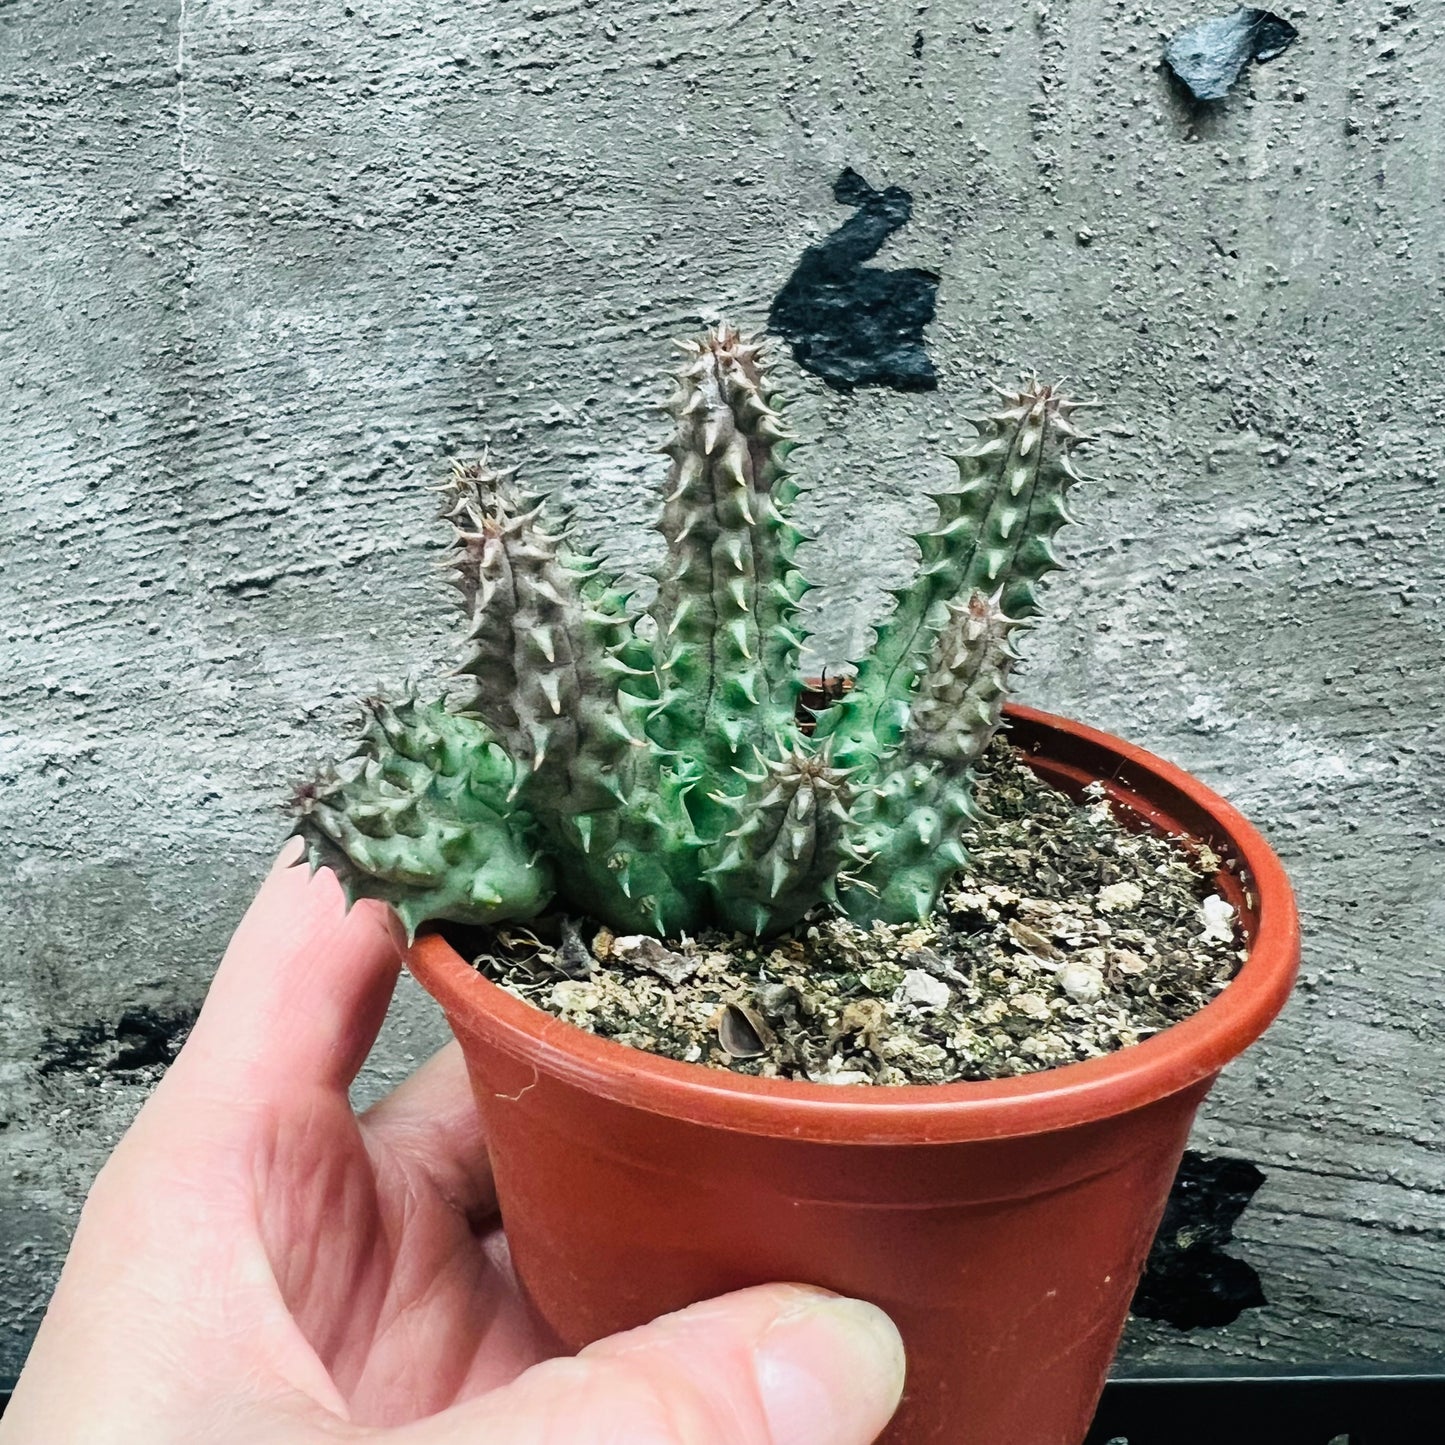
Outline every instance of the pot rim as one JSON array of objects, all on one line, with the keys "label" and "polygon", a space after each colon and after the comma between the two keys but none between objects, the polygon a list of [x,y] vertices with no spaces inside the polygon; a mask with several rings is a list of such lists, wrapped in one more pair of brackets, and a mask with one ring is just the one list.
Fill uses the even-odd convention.
[{"label": "pot rim", "polygon": [[[636,1108],[733,1131],[834,1143],[924,1144],[1007,1138],[1068,1128],[1141,1108],[1205,1081],[1256,1040],[1284,1006],[1299,966],[1299,929],[1295,899],[1284,868],[1264,838],[1235,808],[1185,771],[1134,745],[1083,724],[1012,703],[1005,709],[1013,740],[1048,780],[1076,787],[1097,779],[1112,799],[1157,826],[1207,842],[1225,857],[1233,879],[1222,877],[1249,935],[1248,957],[1228,987],[1196,1013],[1139,1043],[1102,1057],[1005,1079],[891,1086],[844,1086],[754,1077],[654,1055],[587,1032],[514,996],[477,973],[439,933],[419,936],[407,955],[411,973],[444,1008],[455,1032],[574,1086]],[[1067,747],[1065,759],[1050,758],[1050,741]]]}]

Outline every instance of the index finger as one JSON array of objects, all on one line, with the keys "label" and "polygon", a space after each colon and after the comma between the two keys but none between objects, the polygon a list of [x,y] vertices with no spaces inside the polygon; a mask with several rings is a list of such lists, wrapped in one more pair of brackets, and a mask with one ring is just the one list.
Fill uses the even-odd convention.
[{"label": "index finger", "polygon": [[343,1092],[349,1088],[376,1039],[400,971],[405,935],[400,923],[382,903],[363,899],[348,910],[339,883],[327,870],[311,875],[294,840],[284,849],[233,936],[176,1068],[184,1072],[204,1070],[209,1087],[243,1086],[250,1102],[282,1097],[310,1085]]}]

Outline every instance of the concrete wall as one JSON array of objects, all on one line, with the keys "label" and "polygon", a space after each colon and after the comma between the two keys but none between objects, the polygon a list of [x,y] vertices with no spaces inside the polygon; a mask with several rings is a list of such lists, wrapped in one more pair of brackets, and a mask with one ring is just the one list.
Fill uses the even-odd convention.
[{"label": "concrete wall", "polygon": [[[95,1040],[128,1009],[193,1006],[283,829],[275,800],[331,744],[351,698],[379,682],[426,676],[448,657],[450,609],[428,566],[440,540],[422,487],[483,442],[566,494],[622,560],[648,558],[665,341],[723,313],[756,325],[804,248],[842,220],[828,188],[843,166],[913,191],[915,215],[878,261],[940,272],[936,392],[839,394],[797,377],[796,425],[820,443],[805,455],[824,653],[856,647],[908,553],[902,540],[983,382],[1034,365],[1103,399],[1103,434],[1046,630],[1029,639],[1024,699],[1116,729],[1193,769],[1263,824],[1295,874],[1308,930],[1305,986],[1268,1043],[1230,1072],[1200,1125],[1199,1146],[1256,1160],[1269,1178],[1241,1222],[1235,1251],[1259,1269],[1270,1304],[1209,1335],[1137,1326],[1125,1365],[1439,1356],[1445,1225],[1442,789],[1442,233],[1445,14],[1434,4],[1333,0],[1286,6],[1303,39],[1207,115],[1191,115],[1156,66],[1163,33],[1226,4],[853,0],[484,0],[480,3],[6,0],[0,4],[0,567],[0,826],[9,840],[0,912],[0,1372],[21,1358],[89,1178],[144,1090]],[[371,1087],[404,1070],[442,1036],[431,1005],[408,990],[389,1026]]]}]

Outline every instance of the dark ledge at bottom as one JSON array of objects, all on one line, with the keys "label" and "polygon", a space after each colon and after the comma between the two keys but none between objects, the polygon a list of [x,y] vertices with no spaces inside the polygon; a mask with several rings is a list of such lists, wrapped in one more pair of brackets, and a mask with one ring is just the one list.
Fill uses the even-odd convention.
[{"label": "dark ledge at bottom", "polygon": [[1426,1440],[1445,1438],[1445,1373],[1388,1367],[1369,1373],[1349,1373],[1338,1367],[1313,1367],[1290,1375],[1228,1374],[1122,1379],[1109,1382],[1093,1428],[1083,1445],[1222,1445],[1388,1445],[1422,1445]]},{"label": "dark ledge at bottom", "polygon": [[[1244,1445],[1420,1445],[1445,1435],[1445,1374],[1390,1369],[1363,1375],[1323,1368],[1287,1376],[1227,1375],[1119,1379],[1107,1385],[1094,1427],[1083,1445]],[[13,1381],[0,1381],[0,1415],[9,1401]]]}]

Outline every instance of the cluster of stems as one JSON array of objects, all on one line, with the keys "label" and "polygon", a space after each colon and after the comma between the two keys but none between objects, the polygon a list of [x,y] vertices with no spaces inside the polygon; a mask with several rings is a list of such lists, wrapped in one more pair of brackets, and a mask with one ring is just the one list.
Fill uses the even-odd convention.
[{"label": "cluster of stems", "polygon": [[801,709],[802,601],[809,588],[796,563],[801,537],[790,516],[799,488],[787,464],[793,447],[760,343],[725,325],[683,346],[670,412],[669,471],[659,527],[667,546],[653,602],[645,610],[545,503],[484,460],[457,466],[444,492],[452,574],[466,613],[465,697],[442,703],[372,701],[355,755],[299,789],[295,812],[313,865],[333,867],[351,895],[390,901],[411,931],[430,918],[491,925],[552,910],[591,917],[621,931],[670,936],[715,927],[761,936],[781,933],[821,906],[838,907],[859,923],[921,920],[965,859],[964,840],[977,819],[971,771],[1000,725],[1017,630],[1037,613],[1036,583],[1059,565],[1053,545],[1073,482],[1074,402],[1030,379],[973,422],[979,437],[956,461],[957,483],[933,496],[938,520],[915,537],[922,556],[843,698],[814,717]]}]

